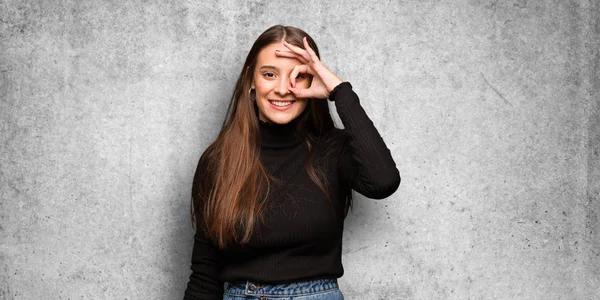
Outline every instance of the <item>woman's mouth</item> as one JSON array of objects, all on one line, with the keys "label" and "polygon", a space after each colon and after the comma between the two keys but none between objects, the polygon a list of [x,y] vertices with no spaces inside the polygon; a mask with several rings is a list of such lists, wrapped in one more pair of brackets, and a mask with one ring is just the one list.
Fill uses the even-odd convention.
[{"label": "woman's mouth", "polygon": [[269,100],[269,102],[273,108],[277,109],[278,110],[283,110],[287,109],[293,105],[296,101],[285,101]]}]

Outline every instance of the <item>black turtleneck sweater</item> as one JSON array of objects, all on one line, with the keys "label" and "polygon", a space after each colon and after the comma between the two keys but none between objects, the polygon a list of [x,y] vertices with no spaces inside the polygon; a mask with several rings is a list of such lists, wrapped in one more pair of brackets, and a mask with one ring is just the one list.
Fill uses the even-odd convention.
[{"label": "black turtleneck sweater", "polygon": [[[349,83],[343,82],[330,93],[329,99],[335,102],[336,109],[345,129],[333,129],[314,143],[312,150],[312,161],[322,168],[327,178],[330,203],[325,193],[311,180],[304,166],[308,153],[307,143],[295,133],[295,121],[282,125],[260,122],[261,146],[261,162],[281,183],[272,188],[267,198],[267,205],[264,211],[265,219],[256,226],[249,243],[232,245],[220,250],[199,228],[196,233],[192,256],[192,271],[184,299],[223,299],[223,282],[238,282],[248,280],[261,283],[281,283],[324,278],[340,278],[344,272],[341,261],[345,202],[352,189],[369,198],[376,199],[386,198],[396,191],[400,182],[400,176],[389,150],[359,102]],[[204,162],[200,159],[194,181],[201,180],[206,167]]]}]

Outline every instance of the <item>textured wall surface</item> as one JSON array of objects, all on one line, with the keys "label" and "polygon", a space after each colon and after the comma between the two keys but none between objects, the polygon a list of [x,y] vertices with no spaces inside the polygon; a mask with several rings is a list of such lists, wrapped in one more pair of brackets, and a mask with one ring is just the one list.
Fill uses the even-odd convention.
[{"label": "textured wall surface", "polygon": [[399,191],[387,200],[376,201],[355,196],[355,208],[346,221],[343,259],[346,272],[339,282],[347,299],[600,299],[600,53],[600,5],[598,0],[538,1],[527,0],[439,1],[312,1],[293,4],[276,1],[184,1],[0,0],[0,299],[181,299],[187,281],[193,236],[188,211],[192,177],[198,157],[217,134],[235,80],[250,45],[263,30],[277,23],[305,28],[318,42],[324,62],[342,78],[351,82],[393,153],[403,178]]}]

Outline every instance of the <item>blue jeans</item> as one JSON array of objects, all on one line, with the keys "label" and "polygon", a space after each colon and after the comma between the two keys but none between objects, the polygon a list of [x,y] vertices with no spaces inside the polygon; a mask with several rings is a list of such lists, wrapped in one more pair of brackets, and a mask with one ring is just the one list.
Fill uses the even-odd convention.
[{"label": "blue jeans", "polygon": [[343,300],[344,298],[340,290],[336,279],[320,279],[284,284],[260,284],[255,282],[249,281],[245,283],[233,284],[228,284],[224,294],[224,300],[248,300],[252,299],[269,300]]}]

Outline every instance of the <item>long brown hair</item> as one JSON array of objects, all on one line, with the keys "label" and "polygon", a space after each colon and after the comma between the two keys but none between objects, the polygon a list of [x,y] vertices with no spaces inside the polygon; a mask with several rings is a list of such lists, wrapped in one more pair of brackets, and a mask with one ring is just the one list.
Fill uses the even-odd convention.
[{"label": "long brown hair", "polygon": [[[249,52],[235,86],[221,130],[217,138],[206,150],[201,160],[205,160],[204,169],[199,171],[206,173],[201,179],[195,178],[191,207],[193,224],[204,229],[206,234],[222,248],[232,241],[243,243],[249,240],[257,220],[262,218],[262,212],[273,178],[267,171],[260,161],[260,136],[256,103],[251,99],[250,90],[259,52],[266,46],[284,40],[293,45],[304,48],[302,38],[307,37],[308,43],[320,58],[319,51],[313,39],[302,30],[288,26],[276,25],[268,29],[257,38]],[[305,139],[310,153],[312,153],[312,144],[325,133],[334,127],[327,103],[324,99],[309,99],[304,112],[298,118],[297,132]],[[305,166],[310,177],[329,198],[327,180],[317,165],[314,164],[310,154]]]}]

